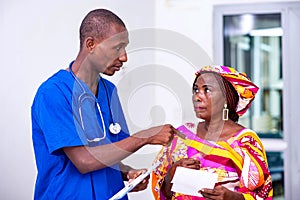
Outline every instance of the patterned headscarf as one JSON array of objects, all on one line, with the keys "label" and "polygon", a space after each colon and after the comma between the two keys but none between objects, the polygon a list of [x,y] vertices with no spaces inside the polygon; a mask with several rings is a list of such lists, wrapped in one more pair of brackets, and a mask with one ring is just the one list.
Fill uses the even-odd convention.
[{"label": "patterned headscarf", "polygon": [[232,84],[236,90],[239,96],[239,100],[238,105],[236,111],[239,116],[242,116],[247,110],[250,106],[255,96],[258,91],[259,87],[252,83],[245,73],[241,73],[237,71],[233,68],[226,66],[222,66],[214,65],[212,66],[206,66],[202,67],[199,71],[196,72],[196,75],[204,71],[215,72],[219,74]]}]

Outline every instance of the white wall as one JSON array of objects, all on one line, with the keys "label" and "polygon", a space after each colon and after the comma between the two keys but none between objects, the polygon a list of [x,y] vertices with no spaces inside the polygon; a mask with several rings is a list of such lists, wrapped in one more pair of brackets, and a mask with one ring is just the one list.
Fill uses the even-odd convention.
[{"label": "white wall", "polygon": [[[212,55],[212,5],[223,3],[241,3],[237,0],[159,0],[153,1],[129,0],[125,1],[109,0],[103,0],[97,1],[93,0],[81,1],[68,0],[60,1],[45,1],[29,0],[25,1],[3,0],[0,3],[0,45],[0,56],[2,77],[0,86],[2,103],[0,124],[3,140],[0,150],[1,163],[0,168],[0,198],[8,200],[23,199],[32,199],[33,190],[36,173],[31,137],[30,107],[37,88],[45,79],[61,68],[66,68],[69,62],[74,59],[78,50],[78,30],[81,20],[89,10],[100,7],[108,8],[117,13],[126,23],[130,31],[143,28],[152,27],[167,29],[174,31],[174,37],[181,33],[187,41],[190,39],[203,49],[200,57],[207,62]],[[177,68],[179,63],[184,63],[184,59],[178,60],[172,53],[167,55],[170,61],[162,54],[149,53],[156,59],[154,63],[147,63],[147,57],[142,65],[154,64],[159,65],[162,58],[163,65],[167,67],[174,67],[176,72],[184,74],[184,70]],[[126,160],[137,167],[149,166],[154,155],[151,149],[141,150],[137,156],[139,160],[131,157]],[[149,189],[139,194],[132,194],[130,199],[140,199],[143,194],[143,199],[152,199],[151,193]],[[131,113],[137,113],[144,104],[138,102],[136,109],[132,108]],[[166,122],[177,122],[176,117],[170,118],[166,117]],[[266,0],[256,1],[247,0],[243,2],[275,2]],[[189,73],[184,75],[188,83],[190,78]],[[193,70],[189,64],[185,63],[189,71]],[[145,118],[145,127],[150,124],[146,121],[152,119]],[[154,96],[156,103],[162,99]],[[173,93],[168,93],[172,98],[176,98]],[[129,128],[135,129],[131,123]],[[124,94],[120,91],[121,99]],[[114,80],[121,80],[120,76]],[[134,60],[133,65],[139,62]],[[130,65],[125,65],[130,70]],[[135,58],[133,52],[131,57]],[[167,92],[172,91],[167,88]]]},{"label": "white wall", "polygon": [[[0,54],[2,78],[1,79],[1,99],[2,106],[0,115],[1,133],[3,141],[0,150],[0,156],[1,160],[0,169],[0,199],[10,200],[23,199],[32,199],[33,190],[36,173],[31,137],[30,107],[37,88],[43,81],[60,68],[66,68],[71,60],[75,58],[79,45],[79,39],[78,29],[81,21],[88,11],[100,7],[104,7],[109,8],[115,12],[124,19],[129,29],[136,28],[142,26],[153,26],[152,5],[146,1],[142,3],[137,0],[132,0],[124,2],[111,1],[75,1],[71,0],[59,1],[43,1],[31,0],[25,1],[5,0],[0,2],[0,24],[1,28],[0,35]],[[137,9],[132,10],[131,4],[139,4]],[[138,17],[146,15],[146,18]]]}]

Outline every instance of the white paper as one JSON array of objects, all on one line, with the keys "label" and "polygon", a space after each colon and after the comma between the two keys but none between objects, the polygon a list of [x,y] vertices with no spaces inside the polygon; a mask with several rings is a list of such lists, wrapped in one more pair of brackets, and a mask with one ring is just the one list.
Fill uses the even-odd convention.
[{"label": "white paper", "polygon": [[171,191],[176,192],[188,195],[197,196],[203,196],[197,192],[203,188],[206,188],[213,189],[216,182],[217,182],[218,176],[217,174],[205,171],[203,171],[192,169],[181,167],[177,167],[174,176],[172,180],[173,185]]}]

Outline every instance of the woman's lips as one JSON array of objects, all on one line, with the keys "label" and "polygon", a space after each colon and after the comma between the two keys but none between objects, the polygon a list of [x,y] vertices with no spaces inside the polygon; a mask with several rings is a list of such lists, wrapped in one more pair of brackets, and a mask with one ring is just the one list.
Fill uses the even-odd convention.
[{"label": "woman's lips", "polygon": [[198,106],[194,106],[194,111],[196,112],[200,112],[205,110],[205,108],[203,107]]}]

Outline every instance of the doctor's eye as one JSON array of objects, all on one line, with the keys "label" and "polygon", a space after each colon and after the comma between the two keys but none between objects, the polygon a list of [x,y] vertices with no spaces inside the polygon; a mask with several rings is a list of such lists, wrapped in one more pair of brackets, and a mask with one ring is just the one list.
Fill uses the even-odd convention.
[{"label": "doctor's eye", "polygon": [[116,48],[116,51],[122,51],[120,50],[125,49],[126,46],[123,44],[119,44],[121,45],[116,46],[115,50]]}]

